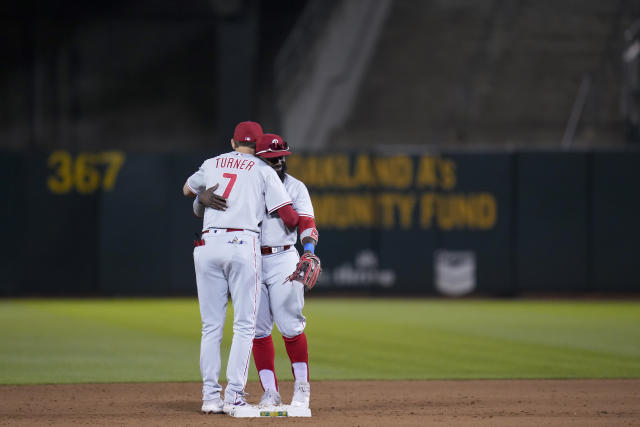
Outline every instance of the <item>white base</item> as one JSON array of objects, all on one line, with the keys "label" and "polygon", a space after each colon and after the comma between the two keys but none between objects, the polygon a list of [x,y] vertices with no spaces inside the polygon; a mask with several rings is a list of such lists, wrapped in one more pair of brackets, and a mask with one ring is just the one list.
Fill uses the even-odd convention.
[{"label": "white base", "polygon": [[243,418],[272,417],[311,417],[311,412],[310,408],[304,408],[287,405],[265,407],[261,408],[253,405],[248,405],[234,408],[227,414],[233,417]]},{"label": "white base", "polygon": [[259,417],[259,410],[256,406],[250,405],[246,405],[244,406],[232,407],[228,409],[226,407],[224,412],[233,417],[245,418],[254,417]]},{"label": "white base", "polygon": [[310,408],[306,408],[288,405],[283,405],[284,408],[286,408],[289,417],[312,417]]}]

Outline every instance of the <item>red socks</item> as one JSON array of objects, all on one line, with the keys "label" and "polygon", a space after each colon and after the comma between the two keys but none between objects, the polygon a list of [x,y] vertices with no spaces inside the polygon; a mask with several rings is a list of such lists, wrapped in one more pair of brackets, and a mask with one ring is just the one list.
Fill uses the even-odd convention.
[{"label": "red socks", "polygon": [[[285,344],[286,350],[292,364],[292,371],[294,370],[293,367],[295,363],[304,363],[308,368],[308,354],[307,339],[304,332],[292,338],[283,337]],[[306,377],[307,382],[308,380],[308,370],[307,368]],[[296,376],[294,371],[294,378]]]},{"label": "red socks", "polygon": [[[268,370],[273,372],[275,382],[276,390],[278,389],[277,383],[277,379],[275,379],[275,354],[274,347],[271,335],[261,338],[254,338],[253,343],[253,354],[256,367],[259,374],[263,370]],[[261,384],[265,390],[265,384],[263,384],[261,378]]]},{"label": "red socks", "polygon": [[[254,338],[253,343],[253,352],[254,360],[260,379],[261,384],[264,390],[275,387],[278,390],[277,378],[275,376],[275,353],[271,334],[269,336],[261,338]],[[302,333],[292,338],[283,337],[286,350],[292,365],[292,372],[296,381],[309,381],[308,364],[308,356],[307,339],[305,334]]]}]

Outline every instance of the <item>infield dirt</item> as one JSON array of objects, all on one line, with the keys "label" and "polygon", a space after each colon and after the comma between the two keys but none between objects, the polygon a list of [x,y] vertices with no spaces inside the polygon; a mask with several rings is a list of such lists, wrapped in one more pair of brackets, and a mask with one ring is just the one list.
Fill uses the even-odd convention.
[{"label": "infield dirt", "polygon": [[[90,425],[107,426],[120,425],[189,426],[212,425],[245,426],[273,425],[344,426],[614,426],[640,426],[640,379],[620,380],[470,380],[448,381],[366,381],[344,382],[326,381],[312,382],[311,406],[313,418],[235,419],[225,415],[204,415],[200,413],[200,383],[163,383],[0,386],[0,425]],[[249,401],[256,404],[262,393],[259,383],[248,383]],[[283,401],[288,402],[292,391],[292,382],[280,384]]]}]

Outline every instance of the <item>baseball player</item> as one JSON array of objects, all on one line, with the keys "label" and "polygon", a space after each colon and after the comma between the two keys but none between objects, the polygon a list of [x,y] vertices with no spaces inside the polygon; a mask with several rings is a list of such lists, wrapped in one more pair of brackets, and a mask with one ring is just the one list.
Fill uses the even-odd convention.
[{"label": "baseball player", "polygon": [[[293,202],[293,207],[299,215],[298,231],[287,226],[282,219],[275,215],[269,215],[264,218],[261,228],[262,279],[260,301],[253,349],[254,359],[264,393],[260,402],[261,407],[277,406],[282,403],[274,368],[275,353],[271,334],[274,320],[283,337],[294,375],[294,391],[290,405],[308,409],[310,394],[307,341],[304,331],[306,320],[302,312],[304,304],[304,287],[301,282],[290,280],[291,272],[296,270],[299,259],[298,254],[294,246],[299,232],[305,253],[313,253],[318,240],[318,233],[315,225],[313,207],[307,188],[302,182],[287,174],[285,156],[290,154],[288,145],[279,135],[266,134],[258,139],[256,146],[256,155],[272,166],[278,174]],[[207,190],[200,202],[216,209],[224,209],[223,200]],[[194,202],[194,212],[198,215],[199,207]]]},{"label": "baseball player", "polygon": [[[251,350],[254,337],[262,271],[259,242],[260,225],[266,214],[277,212],[287,227],[295,227],[300,219],[293,209],[291,200],[277,174],[272,168],[254,156],[256,140],[262,135],[262,127],[257,122],[242,122],[236,126],[231,144],[234,151],[206,160],[195,173],[188,178],[183,188],[184,196],[195,197],[206,189],[218,184],[222,196],[228,200],[228,207],[224,210],[206,209],[204,213],[202,239],[196,242],[194,257],[198,295],[202,324],[200,367],[203,379],[203,400],[202,411],[207,414],[224,412],[234,416],[247,405],[244,396]],[[227,368],[227,385],[222,401],[220,393],[222,388],[218,381],[221,366],[220,348],[226,311],[228,294],[230,294],[234,310],[233,337]]]}]

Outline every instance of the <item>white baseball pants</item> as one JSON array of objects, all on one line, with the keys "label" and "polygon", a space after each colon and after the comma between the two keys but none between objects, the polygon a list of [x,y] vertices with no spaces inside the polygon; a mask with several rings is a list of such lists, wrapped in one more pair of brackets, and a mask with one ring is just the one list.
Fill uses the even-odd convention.
[{"label": "white baseball pants", "polygon": [[261,338],[271,334],[274,321],[281,334],[286,337],[295,337],[304,331],[306,324],[306,320],[302,313],[304,305],[304,288],[300,282],[293,282],[286,280],[295,270],[299,257],[296,248],[292,247],[286,251],[262,256],[263,276],[263,282],[260,289],[261,294],[256,329],[256,337]]},{"label": "white baseball pants", "polygon": [[218,381],[221,367],[220,345],[222,338],[228,297],[230,293],[234,311],[233,336],[227,367],[227,387],[225,391],[225,401],[232,401],[243,392],[246,384],[255,329],[261,278],[261,260],[259,234],[247,231],[235,231],[229,232],[225,229],[212,229],[209,233],[203,234],[204,245],[194,248],[194,258],[198,295],[202,324],[202,332],[200,358],[200,368],[203,380],[203,400],[210,400],[219,396],[222,388]]}]

